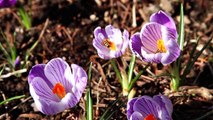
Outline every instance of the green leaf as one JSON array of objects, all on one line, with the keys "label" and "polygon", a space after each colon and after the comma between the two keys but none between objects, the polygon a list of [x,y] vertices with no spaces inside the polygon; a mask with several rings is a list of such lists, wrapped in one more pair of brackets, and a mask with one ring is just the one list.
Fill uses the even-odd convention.
[{"label": "green leaf", "polygon": [[115,72],[117,77],[118,77],[120,83],[122,86],[122,78],[120,73],[117,67],[114,59],[111,59],[110,61],[113,68]]},{"label": "green leaf", "polygon": [[4,104],[11,101],[16,99],[20,99],[25,97],[25,95],[22,95],[18,96],[12,97],[1,102],[0,101],[0,105]]},{"label": "green leaf", "polygon": [[181,50],[183,50],[184,38],[184,14],[183,5],[181,2],[180,11],[180,21],[179,32],[178,43]]},{"label": "green leaf", "polygon": [[91,74],[92,68],[92,63],[91,61],[88,72],[88,77],[89,85],[88,86],[90,87],[87,88],[86,99],[86,111],[87,115],[86,113],[87,117],[86,115],[87,119],[88,120],[93,120],[93,104],[91,94],[90,84],[91,80],[92,72]]},{"label": "green leaf", "polygon": [[132,56],[129,67],[128,76],[128,82],[129,84],[132,79],[133,71],[135,63],[136,58],[135,55],[132,55]]},{"label": "green leaf", "polygon": [[128,87],[128,91],[130,91],[132,88],[134,84],[143,73],[149,66],[149,64],[145,66],[146,67],[142,69],[144,70],[142,70],[135,76],[133,80],[132,79]]},{"label": "green leaf", "polygon": [[0,76],[4,70],[5,66],[4,64],[2,68],[0,71]]},{"label": "green leaf", "polygon": [[28,14],[24,9],[23,7],[20,7],[18,10],[19,15],[22,21],[22,23],[26,28],[27,30],[31,28],[31,18]]},{"label": "green leaf", "polygon": [[[186,77],[186,76],[190,71],[194,64],[197,60],[198,58],[202,53],[209,45],[213,39],[213,37],[211,37],[208,41],[198,53],[197,52],[195,57],[192,57],[194,55],[189,55],[191,56],[189,61],[188,62],[186,67],[184,71],[182,76],[180,77],[184,80]],[[194,52],[193,50],[192,52]],[[193,58],[193,60],[191,59]]]},{"label": "green leaf", "polygon": [[111,106],[107,108],[100,118],[100,120],[107,120],[111,119],[112,115],[118,111],[124,104],[119,98],[116,100],[111,104],[108,105]]},{"label": "green leaf", "polygon": [[87,120],[93,120],[93,103],[92,102],[91,91],[89,87],[87,90],[86,99],[87,97],[86,104],[86,110],[87,116]]}]

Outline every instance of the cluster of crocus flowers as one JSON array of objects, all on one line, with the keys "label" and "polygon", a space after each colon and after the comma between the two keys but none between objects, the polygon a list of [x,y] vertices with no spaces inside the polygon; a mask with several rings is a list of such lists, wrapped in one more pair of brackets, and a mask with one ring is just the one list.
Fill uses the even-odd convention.
[{"label": "cluster of crocus flowers", "polygon": [[30,89],[30,93],[33,98],[38,110],[45,114],[50,115],[56,114],[68,108],[70,108],[76,105],[79,101],[86,86],[87,82],[87,75],[85,71],[79,66],[75,64],[71,64],[71,69],[70,67],[65,61],[60,58],[55,58],[50,61],[46,64],[38,64],[32,67],[31,71],[29,73],[28,80]]},{"label": "cluster of crocus flowers", "polygon": [[127,116],[128,120],[172,120],[172,116],[173,106],[171,101],[166,96],[160,95],[156,95],[152,97],[154,98],[148,96],[144,96],[136,98],[134,98],[128,101],[127,108]]},{"label": "cluster of crocus flowers", "polygon": [[104,30],[100,27],[97,27],[94,31],[94,36],[95,38],[93,40],[93,45],[97,50],[99,57],[106,60],[119,57],[124,54],[125,51],[128,46],[129,42],[129,34],[127,30],[124,30],[123,33],[123,35],[119,28],[115,28],[111,25],[107,25]]},{"label": "cluster of crocus flowers", "polygon": [[130,42],[130,48],[133,53],[134,54],[141,59],[147,62],[150,62],[161,63],[164,65],[170,64],[178,58],[180,54],[180,50],[179,46],[177,42],[178,35],[176,29],[175,23],[171,17],[164,12],[163,11],[159,11],[159,12],[152,14],[150,18],[150,22],[144,25],[141,30],[140,32],[136,33],[131,37]]},{"label": "cluster of crocus flowers", "polygon": [[17,0],[0,0],[0,8],[9,7],[10,7],[16,4]]}]

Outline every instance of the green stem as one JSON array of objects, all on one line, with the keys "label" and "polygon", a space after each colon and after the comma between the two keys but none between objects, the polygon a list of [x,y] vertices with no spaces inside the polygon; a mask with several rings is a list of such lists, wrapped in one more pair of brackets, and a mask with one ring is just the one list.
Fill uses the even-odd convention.
[{"label": "green stem", "polygon": [[131,79],[133,80],[129,83],[128,90],[129,92],[132,88],[132,87],[134,84],[143,73],[149,66],[149,65],[150,64],[146,65],[146,67],[137,74],[134,78],[135,79]]},{"label": "green stem", "polygon": [[86,96],[87,101],[86,102],[86,116],[87,120],[93,120],[93,103],[91,93],[91,88],[90,84],[92,75],[92,62],[91,62],[89,67],[88,74],[88,82],[89,80],[88,85]]},{"label": "green stem", "polygon": [[113,68],[116,74],[117,78],[118,78],[121,85],[122,85],[122,78],[120,73],[117,67],[114,59],[111,59],[110,61]]},{"label": "green stem", "polygon": [[177,65],[177,62],[174,63],[175,65],[171,71],[172,71],[172,77],[171,75],[172,78],[171,83],[171,87],[172,91],[177,91],[179,87],[180,83],[180,79],[179,68]]},{"label": "green stem", "polygon": [[135,63],[136,58],[135,55],[132,55],[132,56],[129,67],[128,76],[128,83],[130,83],[132,79],[133,71]]}]

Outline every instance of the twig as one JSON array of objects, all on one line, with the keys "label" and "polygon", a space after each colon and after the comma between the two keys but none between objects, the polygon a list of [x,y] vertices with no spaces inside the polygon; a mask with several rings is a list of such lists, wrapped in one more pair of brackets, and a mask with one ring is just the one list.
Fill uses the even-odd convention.
[{"label": "twig", "polygon": [[133,2],[132,11],[132,27],[136,27],[137,26],[136,19],[136,2],[138,1],[134,0]]},{"label": "twig", "polygon": [[3,78],[7,78],[13,75],[27,72],[27,69],[25,68],[23,69],[21,69],[10,73],[4,74],[6,75],[1,75],[0,78],[0,82]]}]

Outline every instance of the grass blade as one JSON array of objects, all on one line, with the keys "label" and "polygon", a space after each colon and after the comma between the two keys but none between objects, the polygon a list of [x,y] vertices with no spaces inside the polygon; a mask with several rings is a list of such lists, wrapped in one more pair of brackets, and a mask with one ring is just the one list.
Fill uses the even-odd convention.
[{"label": "grass blade", "polygon": [[0,76],[4,70],[5,66],[4,64],[2,68],[0,71]]},{"label": "grass blade", "polygon": [[20,16],[22,21],[22,23],[26,28],[28,31],[31,27],[31,18],[30,17],[24,9],[23,7],[20,7],[18,10]]},{"label": "grass blade", "polygon": [[133,80],[132,79],[128,87],[128,91],[129,91],[133,88],[132,87],[134,84],[143,73],[149,66],[149,65],[150,64],[146,65],[146,67],[142,70],[135,76]]},{"label": "grass blade", "polygon": [[92,62],[91,62],[89,67],[88,74],[89,87],[87,88],[86,99],[87,99],[86,104],[86,109],[87,117],[86,115],[87,119],[88,120],[93,120],[93,104],[91,94],[90,84],[92,73],[91,75],[92,67]]},{"label": "grass blade", "polygon": [[86,105],[86,110],[87,116],[87,120],[93,120],[93,103],[92,102],[91,91],[89,87],[87,90],[86,100],[87,98]]},{"label": "grass blade", "polygon": [[117,67],[114,59],[111,59],[110,61],[113,68],[115,72],[117,77],[118,77],[120,83],[122,86],[122,78],[120,73]]},{"label": "grass blade", "polygon": [[190,60],[192,62],[187,63],[187,65],[183,73],[182,77],[183,81],[186,77],[186,76],[190,71],[190,70],[198,58],[202,53],[208,46],[211,42],[213,39],[213,37],[211,37],[208,41],[203,47],[196,55],[193,59],[192,61]]},{"label": "grass blade", "polygon": [[184,14],[183,5],[181,2],[180,11],[180,21],[179,32],[178,43],[181,50],[183,50],[184,38]]},{"label": "grass blade", "polygon": [[109,120],[112,116],[113,114],[117,112],[120,108],[121,107],[125,104],[119,99],[118,99],[114,101],[111,105],[109,104],[110,107],[107,108],[105,112],[104,112],[100,118],[100,120]]},{"label": "grass blade", "polygon": [[25,97],[25,95],[22,95],[18,96],[12,97],[1,102],[0,101],[0,105],[4,104],[11,101],[16,99],[20,99],[24,97]]},{"label": "grass blade", "polygon": [[129,67],[128,74],[128,82],[129,84],[132,79],[132,76],[135,63],[136,58],[135,55],[132,55],[132,56]]}]

